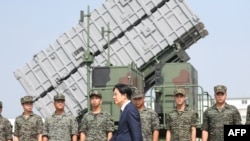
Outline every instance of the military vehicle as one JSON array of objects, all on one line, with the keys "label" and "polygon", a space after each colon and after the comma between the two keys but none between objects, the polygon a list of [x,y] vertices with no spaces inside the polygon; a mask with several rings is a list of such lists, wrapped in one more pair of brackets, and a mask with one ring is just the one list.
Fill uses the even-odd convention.
[{"label": "military vehicle", "polygon": [[89,94],[91,90],[99,90],[103,96],[103,108],[111,113],[114,119],[116,127],[119,121],[119,109],[113,102],[112,96],[113,94],[112,89],[115,84],[120,83],[124,83],[145,92],[146,96],[146,106],[155,110],[159,114],[161,128],[160,133],[160,140],[165,140],[165,117],[167,112],[175,106],[173,99],[173,92],[176,87],[183,87],[188,95],[187,105],[197,111],[198,121],[197,138],[201,137],[200,127],[202,118],[202,113],[206,107],[212,104],[213,100],[210,96],[198,83],[198,75],[197,70],[187,61],[190,59],[185,50],[190,48],[195,43],[209,34],[200,19],[194,14],[184,0],[108,0],[103,3],[102,6],[90,12],[89,7],[87,12],[80,11],[80,18],[79,22],[67,32],[63,33],[56,41],[44,50],[34,55],[32,60],[19,69],[14,72],[15,77],[20,83],[28,95],[35,96],[35,101],[34,106],[40,113],[42,117],[46,117],[54,113],[53,100],[53,96],[57,93],[64,93],[66,97],[66,112],[75,116],[80,123],[81,118],[89,108]]}]

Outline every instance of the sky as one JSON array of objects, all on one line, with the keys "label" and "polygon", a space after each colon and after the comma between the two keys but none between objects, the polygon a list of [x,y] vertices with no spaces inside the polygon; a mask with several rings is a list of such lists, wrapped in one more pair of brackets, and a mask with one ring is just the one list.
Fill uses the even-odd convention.
[{"label": "sky", "polygon": [[[65,32],[69,31],[72,27],[78,24],[80,11],[82,10],[86,11],[88,5],[92,11],[100,6],[104,0],[76,0],[72,1],[66,0],[45,0],[41,1],[27,0],[18,1],[10,0],[6,1],[0,0],[0,47],[1,51],[0,60],[0,86],[1,90],[0,95],[0,99],[3,103],[3,110],[2,115],[8,118],[14,118],[22,113],[22,108],[20,102],[20,98],[26,95],[26,93],[21,85],[15,77],[13,72],[22,67],[28,62],[32,60],[33,55],[47,48],[49,44],[54,43],[57,38]],[[250,98],[250,85],[249,81],[250,77],[250,41],[250,20],[249,16],[250,10],[249,8],[250,4],[250,0],[242,0],[239,2],[231,0],[185,0],[190,9],[197,15],[204,24],[206,30],[210,33],[204,38],[199,40],[188,49],[186,51],[190,57],[189,61],[198,72],[198,83],[203,89],[213,95],[213,87],[218,84],[223,84],[227,86],[228,90],[228,98]]]}]

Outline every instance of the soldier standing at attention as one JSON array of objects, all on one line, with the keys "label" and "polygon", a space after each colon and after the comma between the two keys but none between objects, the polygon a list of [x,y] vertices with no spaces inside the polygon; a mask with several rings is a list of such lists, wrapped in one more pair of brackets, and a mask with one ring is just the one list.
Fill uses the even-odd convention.
[{"label": "soldier standing at attention", "polygon": [[3,106],[1,100],[0,103],[0,141],[12,141],[12,126],[9,120],[3,117],[1,114]]},{"label": "soldier standing at attention", "polygon": [[52,116],[46,118],[45,121],[43,129],[43,141],[77,141],[78,127],[77,123],[74,117],[65,113],[64,109],[65,105],[65,96],[62,94],[58,94],[54,96],[54,100],[55,112]]},{"label": "soldier standing at attention", "polygon": [[250,125],[250,105],[248,105],[246,115],[246,121],[245,125]]},{"label": "soldier standing at attention", "polygon": [[185,102],[186,100],[186,95],[185,90],[181,88],[177,88],[174,92],[174,97],[176,105],[176,108],[169,112],[166,117],[166,141],[195,141],[196,139],[196,128],[197,116],[196,112],[192,109],[188,108]]},{"label": "soldier standing at attention", "polygon": [[132,95],[134,105],[136,106],[139,112],[141,121],[142,131],[143,141],[158,141],[159,135],[159,119],[157,113],[151,109],[147,108],[144,106],[145,96],[142,92],[137,89],[135,89],[134,92],[133,97]]},{"label": "soldier standing at attention", "polygon": [[102,110],[101,106],[102,102],[102,96],[100,92],[96,90],[95,90],[91,92],[90,97],[91,111],[85,114],[82,120],[82,122],[80,126],[80,141],[108,141],[110,140],[112,136],[112,132],[114,131],[114,122],[110,114],[106,111]]},{"label": "soldier standing at attention", "polygon": [[227,104],[225,101],[226,101],[227,94],[227,90],[226,86],[222,85],[216,85],[214,88],[214,95],[216,102],[213,106],[206,109],[203,114],[202,134],[202,141],[223,141],[224,139],[224,125],[241,125],[241,116],[238,110],[235,106]]},{"label": "soldier standing at attention", "polygon": [[43,122],[41,117],[37,115],[32,112],[33,106],[33,97],[31,96],[25,96],[21,98],[21,103],[24,111],[23,112],[20,116],[16,117],[14,127],[14,141],[42,141],[42,134]]}]

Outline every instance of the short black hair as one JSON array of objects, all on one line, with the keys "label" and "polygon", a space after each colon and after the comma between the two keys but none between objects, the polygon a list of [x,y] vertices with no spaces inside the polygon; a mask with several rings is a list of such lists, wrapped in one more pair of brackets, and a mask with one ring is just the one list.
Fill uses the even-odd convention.
[{"label": "short black hair", "polygon": [[117,88],[119,92],[123,95],[125,95],[126,94],[128,99],[130,100],[131,99],[132,91],[132,90],[129,85],[120,83],[117,84],[113,87],[113,91]]}]

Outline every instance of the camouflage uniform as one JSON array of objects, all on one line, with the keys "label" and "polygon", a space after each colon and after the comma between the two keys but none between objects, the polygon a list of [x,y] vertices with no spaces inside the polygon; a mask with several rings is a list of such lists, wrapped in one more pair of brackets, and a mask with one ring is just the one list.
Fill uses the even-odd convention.
[{"label": "camouflage uniform", "polygon": [[58,115],[54,114],[51,116],[46,118],[45,121],[43,131],[43,136],[47,136],[49,140],[50,141],[71,141],[71,136],[73,135],[77,135],[78,131],[78,126],[76,121],[74,117],[66,114],[65,112],[64,114]]},{"label": "camouflage uniform", "polygon": [[[18,137],[19,141],[37,141],[38,137],[39,134],[43,134],[42,133],[43,122],[41,117],[37,115],[32,112],[31,113],[27,119],[24,115],[24,113],[21,115],[17,117],[16,117],[14,125],[14,136]],[[33,104],[33,97],[31,96],[25,96],[21,98],[21,104],[27,103],[28,102],[32,102]]]},{"label": "camouflage uniform", "polygon": [[5,118],[0,115],[0,141],[11,140],[12,140],[12,126],[9,120]]},{"label": "camouflage uniform", "polygon": [[[140,109],[137,108],[138,110],[139,111],[141,124],[142,132],[143,141],[152,141],[153,137],[153,132],[160,129],[159,124],[159,119],[157,113],[153,110],[149,108],[146,108],[143,103],[143,108],[140,107]],[[135,105],[136,103],[136,99],[143,100],[140,98],[145,98],[145,94],[143,92],[136,88],[134,88],[133,91],[132,98]]]},{"label": "camouflage uniform", "polygon": [[42,132],[43,122],[41,117],[33,113],[31,113],[31,115],[26,119],[23,114],[17,117],[15,120],[14,129],[15,127],[14,135],[18,137],[19,139],[19,141],[37,141],[37,138],[38,134],[42,134]]},{"label": "camouflage uniform", "polygon": [[114,130],[114,122],[110,114],[110,113],[107,112],[102,110],[101,112],[96,114],[91,112],[86,113],[83,118],[80,127],[80,131],[78,132],[83,132],[86,136],[86,141],[107,141],[107,133],[109,132],[113,132]]},{"label": "camouflage uniform", "polygon": [[224,125],[240,125],[241,123],[241,118],[240,114],[238,110],[235,106],[231,105],[230,105],[226,103],[224,108],[223,108],[220,113],[219,109],[216,106],[216,104],[209,108],[207,108],[203,114],[203,119],[202,130],[204,130],[208,131],[208,140],[211,141],[223,141],[224,139]]},{"label": "camouflage uniform", "polygon": [[250,125],[250,106],[249,104],[247,108],[246,119],[246,123],[244,124],[249,125]]},{"label": "camouflage uniform", "polygon": [[173,110],[168,113],[166,117],[166,129],[171,131],[171,141],[190,141],[191,139],[191,129],[192,127],[196,127],[197,117],[196,112],[192,109],[185,107],[184,111],[179,111],[176,109]]},{"label": "camouflage uniform", "polygon": [[[12,140],[12,126],[9,120],[5,118],[0,114],[0,141],[3,141]],[[2,103],[0,100],[0,110],[2,107]]]},{"label": "camouflage uniform", "polygon": [[152,132],[155,130],[159,130],[159,119],[157,113],[151,109],[147,108],[145,108],[141,111],[139,111],[140,115],[142,130],[143,141],[152,141]]}]

